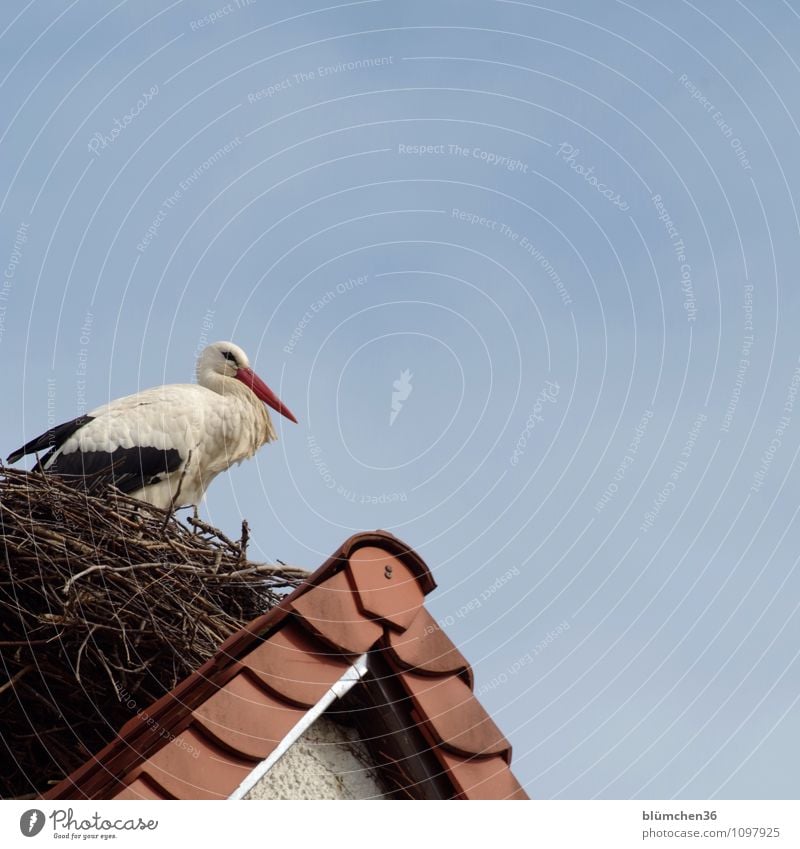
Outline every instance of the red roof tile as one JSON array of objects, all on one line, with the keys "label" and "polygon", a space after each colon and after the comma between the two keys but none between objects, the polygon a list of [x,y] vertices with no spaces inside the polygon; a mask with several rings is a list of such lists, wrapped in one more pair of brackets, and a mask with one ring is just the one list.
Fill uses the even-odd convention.
[{"label": "red roof tile", "polygon": [[[511,746],[472,694],[472,674],[467,662],[423,607],[424,596],[436,586],[422,558],[393,536],[381,531],[351,537],[308,581],[278,606],[228,639],[210,661],[121,730],[118,738],[46,795],[50,798],[179,798],[212,799],[229,797],[258,764],[269,756],[315,705],[327,695],[357,657],[367,652],[367,668],[376,671],[356,685],[371,695],[353,715],[367,743],[374,741],[376,761],[395,777],[399,795],[465,798],[527,798],[508,768]],[[348,710],[346,700],[335,703],[339,712]],[[403,785],[400,776],[415,776]]]},{"label": "red roof tile", "polygon": [[115,796],[114,798],[118,800],[162,800],[166,798],[166,794],[163,788],[157,788],[143,776],[134,780]]},{"label": "red roof tile", "polygon": [[461,797],[467,799],[528,799],[527,795],[519,784],[503,758],[499,756],[488,758],[464,758],[445,751],[437,752],[442,763],[446,768]]},{"label": "red roof tile", "polygon": [[228,797],[232,791],[252,770],[258,761],[233,755],[225,751],[194,729],[189,729],[162,747],[141,766],[141,772],[152,779],[173,797],[183,799],[223,799]]},{"label": "red roof tile", "polygon": [[266,758],[305,714],[306,709],[289,705],[284,700],[274,697],[263,688],[249,679],[244,671],[235,677],[194,711],[192,727],[198,727],[221,746],[234,754],[252,758],[257,761]]},{"label": "red roof tile", "polygon": [[434,678],[405,671],[399,676],[411,696],[420,718],[436,744],[440,744],[456,753],[468,756],[502,754],[510,761],[510,745],[469,688],[460,678],[450,675]]},{"label": "red roof tile", "polygon": [[288,702],[308,708],[317,703],[328,689],[340,678],[349,665],[339,651],[326,650],[298,624],[290,621],[278,631],[247,655],[243,662],[269,689]]},{"label": "red roof tile", "polygon": [[357,550],[349,557],[347,568],[362,609],[367,615],[390,625],[402,632],[411,624],[422,606],[425,594],[409,567],[383,549],[376,546],[367,546]]},{"label": "red roof tile", "polygon": [[329,578],[314,589],[313,593],[306,593],[295,601],[290,601],[290,607],[299,616],[302,623],[308,630],[322,638],[333,647],[347,654],[360,655],[369,649],[383,635],[383,629],[379,623],[367,618],[359,611],[347,573],[342,571]]},{"label": "red roof tile", "polygon": [[399,633],[392,631],[388,634],[388,646],[395,661],[399,666],[434,675],[461,675],[472,686],[472,671],[467,661],[456,648],[427,610],[423,606],[405,632]]}]

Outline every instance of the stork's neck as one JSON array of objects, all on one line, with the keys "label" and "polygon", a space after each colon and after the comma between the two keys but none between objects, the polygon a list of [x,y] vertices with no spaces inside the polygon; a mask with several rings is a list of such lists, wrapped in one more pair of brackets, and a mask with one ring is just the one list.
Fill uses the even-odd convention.
[{"label": "stork's neck", "polygon": [[[230,388],[230,384],[237,384],[242,385],[234,378],[228,377],[210,369],[198,369],[197,374],[197,380],[198,384],[221,395],[226,395],[233,390]],[[248,388],[243,386],[242,388]]]},{"label": "stork's neck", "polygon": [[277,439],[277,435],[267,409],[263,402],[253,393],[251,389],[238,379],[210,371],[198,373],[198,384],[222,396],[228,404],[237,409],[244,421],[240,421],[240,426],[245,426],[245,420],[251,431],[249,437],[257,444],[255,450],[263,444]]}]

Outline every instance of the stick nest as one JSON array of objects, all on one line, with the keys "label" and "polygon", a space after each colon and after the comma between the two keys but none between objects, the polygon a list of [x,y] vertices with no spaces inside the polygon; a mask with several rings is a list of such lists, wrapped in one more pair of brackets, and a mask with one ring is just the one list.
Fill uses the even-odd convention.
[{"label": "stick nest", "polygon": [[273,606],[307,574],[296,568],[252,563],[247,558],[247,523],[243,521],[242,538],[236,542],[205,523],[189,517],[188,525],[161,510],[128,497],[111,488],[86,488],[54,476],[0,467],[0,798],[29,797],[45,791],[110,741],[125,722],[167,692],[209,658],[229,635]]}]

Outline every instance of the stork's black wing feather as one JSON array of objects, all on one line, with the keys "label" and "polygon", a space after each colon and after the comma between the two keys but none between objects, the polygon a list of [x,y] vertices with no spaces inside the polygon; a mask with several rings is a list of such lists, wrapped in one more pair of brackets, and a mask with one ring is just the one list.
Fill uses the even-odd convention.
[{"label": "stork's black wing feather", "polygon": [[84,415],[77,418],[55,426],[11,453],[7,458],[9,463],[14,463],[25,455],[37,452],[56,450],[79,429],[93,420],[92,416]]},{"label": "stork's black wing feather", "polygon": [[124,493],[129,493],[158,482],[165,476],[179,468],[182,458],[177,448],[161,449],[149,446],[144,447],[118,448],[112,452],[100,451],[75,451],[58,454],[47,469],[48,473],[69,477],[89,478],[93,483],[102,481],[112,484]]}]

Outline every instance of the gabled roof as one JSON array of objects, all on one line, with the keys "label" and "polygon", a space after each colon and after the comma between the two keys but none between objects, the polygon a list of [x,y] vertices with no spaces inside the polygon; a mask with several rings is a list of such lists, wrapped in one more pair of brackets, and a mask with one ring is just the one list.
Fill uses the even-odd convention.
[{"label": "gabled roof", "polygon": [[379,531],[351,536],[308,580],[272,610],[229,638],[203,666],[122,728],[115,740],[45,795],[51,799],[217,799],[241,796],[317,715],[330,706],[354,719],[362,740],[390,780],[394,795],[416,798],[528,798],[510,771],[511,746],[472,693],[473,677],[471,667],[423,606],[425,596],[436,587],[432,575],[421,557],[390,533]]}]

